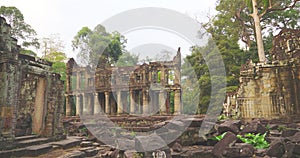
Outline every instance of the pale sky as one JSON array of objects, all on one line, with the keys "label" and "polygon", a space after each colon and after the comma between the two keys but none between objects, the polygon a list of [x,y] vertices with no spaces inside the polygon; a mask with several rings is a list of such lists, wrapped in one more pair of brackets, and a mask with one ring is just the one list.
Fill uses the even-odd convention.
[{"label": "pale sky", "polygon": [[[39,37],[46,37],[52,34],[59,34],[60,38],[64,41],[65,47],[65,51],[68,57],[75,57],[76,55],[71,48],[71,41],[76,34],[82,27],[87,26],[92,29],[98,24],[100,24],[104,21],[117,14],[133,9],[147,7],[155,7],[171,9],[191,17],[192,19],[196,19],[201,22],[207,21],[207,15],[213,15],[215,12],[214,8],[217,0],[190,0],[186,1],[180,0],[104,0],[45,0],[0,0],[0,4],[6,6],[15,6],[23,13],[26,22],[32,26],[37,32]],[[175,34],[170,34],[170,32],[163,32],[160,30],[146,30],[131,32],[124,35],[128,39],[127,48],[129,50],[134,50],[135,48],[148,43],[155,43],[165,45],[175,50],[179,47],[182,47],[182,51],[187,52],[191,44]]]}]

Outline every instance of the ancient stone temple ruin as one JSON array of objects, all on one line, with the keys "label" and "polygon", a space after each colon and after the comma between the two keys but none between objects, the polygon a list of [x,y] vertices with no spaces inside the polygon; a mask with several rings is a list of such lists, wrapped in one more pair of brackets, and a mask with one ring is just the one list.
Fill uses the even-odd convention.
[{"label": "ancient stone temple ruin", "polygon": [[6,23],[4,18],[0,17],[0,139],[2,140],[7,139],[12,140],[15,136],[19,136],[35,134],[43,136],[53,136],[61,134],[62,130],[62,125],[60,120],[63,113],[64,96],[63,93],[63,81],[60,80],[60,75],[51,72],[51,63],[31,56],[25,55],[19,53],[21,48],[17,44],[17,40],[11,37],[10,31],[11,27]]},{"label": "ancient stone temple ruin", "polygon": [[122,67],[117,67],[109,65],[99,65],[93,69],[89,67],[81,67],[72,59],[68,60],[67,67],[66,114],[71,116],[72,112],[77,115],[88,114],[86,115],[101,114],[117,115],[128,114],[140,114],[144,115],[151,114],[181,114],[182,110],[181,99],[180,71],[181,67],[181,54],[179,48],[177,54],[173,59],[173,61],[166,61],[145,63],[141,65]]},{"label": "ancient stone temple ruin", "polygon": [[287,29],[282,31],[273,39],[273,48],[271,49],[272,61],[267,64],[255,64],[250,61],[246,64],[242,66],[240,74],[240,87],[236,96],[232,98],[238,102],[236,104],[239,106],[242,118],[253,118],[262,117],[271,119],[272,118],[276,118],[284,116],[292,116],[300,113],[300,37],[300,30],[291,30]]}]

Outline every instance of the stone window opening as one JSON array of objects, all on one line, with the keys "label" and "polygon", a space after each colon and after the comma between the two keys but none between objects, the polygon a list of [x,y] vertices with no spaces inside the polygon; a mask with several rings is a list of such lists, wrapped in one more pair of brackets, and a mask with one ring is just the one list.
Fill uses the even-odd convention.
[{"label": "stone window opening", "polygon": [[174,85],[175,74],[174,70],[169,70],[168,73],[168,84],[170,85]]},{"label": "stone window opening", "polygon": [[136,78],[135,76],[136,80],[137,81],[135,82],[140,83],[141,79],[141,75],[140,74],[136,74]]}]

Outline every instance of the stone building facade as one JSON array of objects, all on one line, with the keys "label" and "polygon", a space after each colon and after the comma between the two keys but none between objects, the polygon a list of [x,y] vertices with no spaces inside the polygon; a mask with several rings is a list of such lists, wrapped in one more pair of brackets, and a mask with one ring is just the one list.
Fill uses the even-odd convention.
[{"label": "stone building facade", "polygon": [[276,118],[300,114],[300,30],[293,30],[287,29],[282,31],[273,39],[273,48],[271,49],[272,61],[267,64],[257,64],[250,61],[242,66],[240,73],[240,87],[237,93],[233,102],[239,106],[240,112],[242,118]]},{"label": "stone building facade", "polygon": [[[119,67],[103,65],[99,65],[93,69],[89,67],[82,67],[77,64],[74,59],[70,59],[67,64],[67,78],[66,101],[66,114],[71,116],[72,112],[78,115],[109,114],[107,115],[138,114],[142,115],[165,114],[181,114],[182,110],[181,99],[181,87],[180,83],[181,69],[181,55],[179,48],[177,54],[172,61],[166,61],[145,63],[141,65],[123,67]],[[76,109],[72,108],[71,104],[76,104]],[[171,106],[171,100],[174,101]]]},{"label": "stone building facade", "polygon": [[5,139],[12,140],[17,136],[36,134],[43,136],[53,136],[62,134],[62,125],[60,119],[63,114],[64,94],[63,95],[64,87],[63,81],[60,80],[60,75],[51,72],[51,63],[41,59],[19,53],[21,48],[17,44],[17,40],[13,38],[10,33],[11,28],[6,22],[4,18],[0,17],[0,139],[3,140]]}]

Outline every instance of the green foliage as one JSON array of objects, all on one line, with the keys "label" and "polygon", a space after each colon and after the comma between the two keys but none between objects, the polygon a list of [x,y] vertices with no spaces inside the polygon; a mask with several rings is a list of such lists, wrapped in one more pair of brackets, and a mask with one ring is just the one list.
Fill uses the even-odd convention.
[{"label": "green foliage", "polygon": [[253,145],[255,148],[260,149],[268,148],[269,147],[269,143],[265,140],[266,133],[262,135],[260,133],[256,134],[248,133],[246,134],[244,135],[246,136],[237,135],[238,138],[245,143]]},{"label": "green foliage", "polygon": [[[211,96],[212,78],[218,78],[211,75],[208,68],[208,64],[215,65],[218,65],[218,61],[210,60],[207,64],[207,59],[213,59],[214,54],[218,49],[222,56],[225,67],[226,75],[226,92],[235,92],[238,88],[239,84],[240,66],[250,59],[254,62],[258,62],[258,57],[253,19],[250,15],[252,12],[252,0],[222,0],[217,2],[216,10],[218,11],[217,15],[211,19],[211,21],[203,25],[207,32],[211,34],[211,38],[208,42],[206,46],[200,47],[196,46],[192,47],[192,54],[187,56],[184,60],[187,63],[191,64],[193,70],[183,65],[183,76],[188,74],[194,70],[198,79],[197,83],[199,84],[199,94],[195,94],[183,93],[184,97],[182,98],[199,95],[198,113],[205,113],[211,100]],[[267,10],[270,5],[268,0],[258,0],[259,13],[264,15],[260,18],[265,48],[265,52],[269,60],[272,60],[269,54],[269,50],[272,46],[273,32],[274,32],[283,28],[299,28],[299,3],[292,8],[293,0],[287,0],[281,1],[277,0],[271,1],[272,5],[272,10]],[[245,44],[244,48],[240,48],[240,41],[244,42]],[[282,9],[285,5],[288,9]],[[214,45],[215,42],[216,47]]]},{"label": "green foliage", "polygon": [[287,127],[285,126],[280,125],[278,128],[278,131],[282,132],[283,131],[287,129]]},{"label": "green foliage", "polygon": [[93,66],[95,66],[98,64],[115,64],[125,50],[125,46],[126,40],[124,36],[117,32],[110,33],[106,32],[105,28],[101,25],[99,24],[92,30],[87,27],[83,27],[77,34],[74,38],[72,42],[72,45],[73,49],[78,51],[77,57],[80,63],[85,65],[89,64]]},{"label": "green foliage", "polygon": [[67,57],[65,53],[61,51],[64,49],[63,43],[60,39],[58,35],[52,34],[54,35],[52,35],[48,37],[42,38],[41,42],[42,42],[41,52],[42,50],[44,54],[42,58],[53,63],[52,66],[52,71],[61,75],[61,80],[66,81],[66,66],[65,62],[67,59]]},{"label": "green foliage", "polygon": [[130,135],[133,137],[137,136],[135,135],[137,134],[133,131],[131,131]]},{"label": "green foliage", "polygon": [[36,37],[36,32],[30,25],[25,22],[24,17],[20,10],[17,8],[12,6],[8,7],[4,6],[1,6],[0,9],[0,16],[4,17],[11,26],[11,32],[12,36],[20,41],[22,41],[22,46],[25,47],[33,46],[34,47],[39,48],[39,43],[37,38]]},{"label": "green foliage", "polygon": [[61,52],[51,52],[45,56],[43,56],[43,58],[49,61],[54,62],[62,62],[66,60],[67,58],[65,53]]},{"label": "green foliage", "polygon": [[23,49],[21,49],[20,53],[22,54],[29,55],[35,57],[37,56],[37,54],[31,50]]},{"label": "green foliage", "polygon": [[212,138],[209,139],[214,140],[220,141],[221,140],[222,140],[227,133],[228,132],[224,132],[223,134],[216,136]]},{"label": "green foliage", "polygon": [[116,66],[133,66],[137,65],[137,64],[139,60],[139,56],[134,54],[130,54],[129,52],[124,52],[126,53],[123,53],[117,61]]},{"label": "green foliage", "polygon": [[[213,82],[216,87],[220,85],[225,84],[225,72],[221,72],[215,73],[209,72],[209,66],[212,71],[223,71],[220,69],[215,67],[215,65],[220,65],[220,61],[215,57],[220,53],[213,40],[214,39],[209,39],[207,45],[200,47],[196,46],[192,47],[192,54],[187,56],[184,60],[185,61],[182,67],[182,76],[193,76],[193,77],[185,79],[184,83],[192,82],[198,89],[191,89],[192,94],[187,93],[183,92],[183,98],[190,98],[190,95],[194,96],[197,95],[199,96],[194,98],[200,100],[198,101],[195,100],[195,103],[198,103],[197,113],[206,113],[208,108],[209,104],[214,104],[214,110],[218,110],[222,106],[221,103],[216,104],[214,102],[220,101],[222,102],[222,98],[218,95],[213,96],[214,100],[211,103],[212,84]],[[197,78],[198,80],[194,82],[193,78]],[[220,89],[219,92],[224,92],[224,90]],[[195,72],[195,76],[190,72]],[[187,66],[188,63],[192,66]],[[228,72],[227,75],[231,75]],[[224,76],[221,75],[224,74]],[[229,70],[231,69],[226,69]],[[225,62],[226,65],[226,61]]]},{"label": "green foliage", "polygon": [[134,153],[133,158],[143,158],[144,157],[143,153]]},{"label": "green foliage", "polygon": [[227,115],[221,114],[222,115],[218,116],[218,120],[220,121],[229,119],[229,117],[225,116]]},{"label": "green foliage", "polygon": [[55,62],[52,64],[52,68],[53,72],[57,73],[61,75],[61,80],[66,81],[66,64],[63,62]]}]

